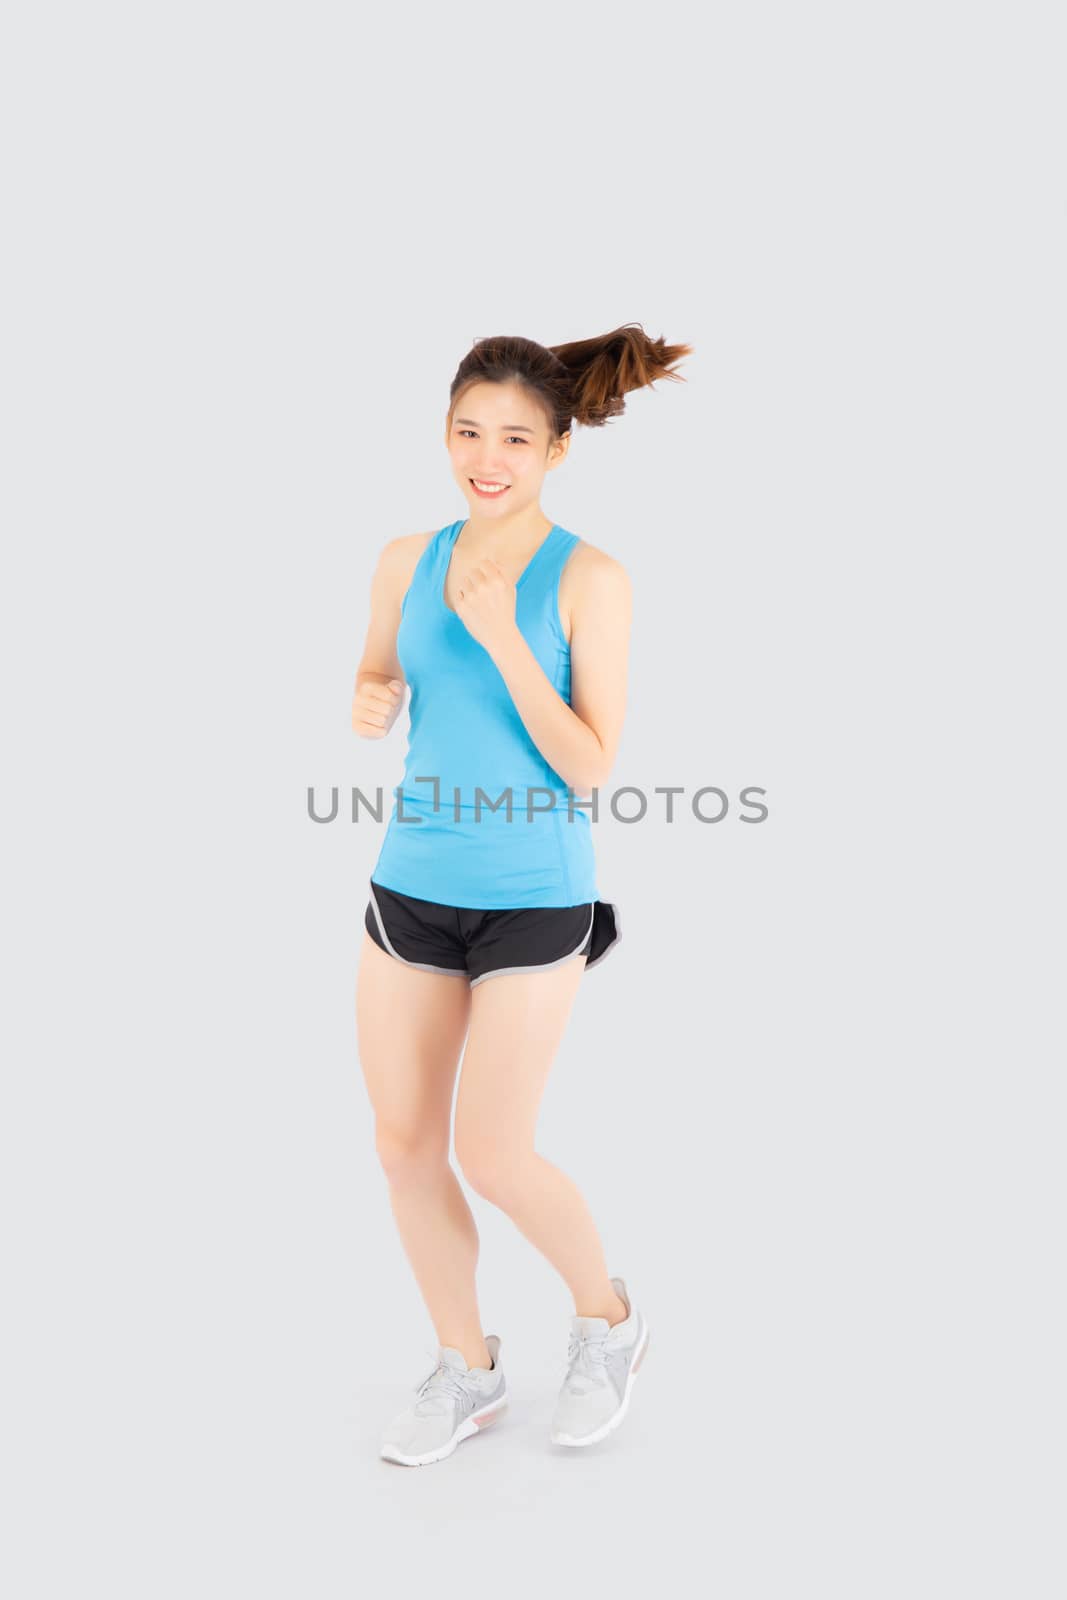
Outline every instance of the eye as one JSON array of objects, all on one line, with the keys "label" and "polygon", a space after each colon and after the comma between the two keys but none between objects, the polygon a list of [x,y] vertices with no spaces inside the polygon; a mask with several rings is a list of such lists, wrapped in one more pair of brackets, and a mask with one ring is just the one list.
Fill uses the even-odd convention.
[{"label": "eye", "polygon": [[[475,430],[462,428],[457,430],[458,436],[476,436]],[[526,444],[529,442],[520,436],[513,435],[508,437],[507,443],[513,440],[521,444]]]}]

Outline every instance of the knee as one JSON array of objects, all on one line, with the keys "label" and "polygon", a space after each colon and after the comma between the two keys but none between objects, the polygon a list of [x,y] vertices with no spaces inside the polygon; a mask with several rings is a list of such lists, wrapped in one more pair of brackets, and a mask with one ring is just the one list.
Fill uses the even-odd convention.
[{"label": "knee", "polygon": [[472,1189],[484,1198],[504,1209],[521,1186],[524,1164],[520,1155],[512,1151],[504,1150],[484,1139],[462,1141],[457,1134],[456,1157],[465,1179]]},{"label": "knee", "polygon": [[380,1163],[390,1183],[418,1186],[438,1178],[448,1163],[447,1136],[445,1140],[419,1132],[409,1132],[378,1125],[375,1135],[375,1148]]}]

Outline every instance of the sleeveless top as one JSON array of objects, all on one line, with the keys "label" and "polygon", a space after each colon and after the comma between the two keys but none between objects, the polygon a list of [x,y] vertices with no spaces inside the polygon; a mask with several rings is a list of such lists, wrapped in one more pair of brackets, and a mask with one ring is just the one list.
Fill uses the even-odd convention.
[{"label": "sleeveless top", "polygon": [[[426,544],[403,600],[397,638],[397,654],[411,691],[409,733],[404,768],[371,881],[397,892],[452,906],[479,909],[572,906],[598,900],[588,796],[573,795],[530,738],[495,662],[444,599],[444,585],[452,550],[466,519],[442,527]],[[559,576],[579,538],[555,523],[516,582],[516,624],[554,689],[570,705],[571,660],[558,609]]]}]

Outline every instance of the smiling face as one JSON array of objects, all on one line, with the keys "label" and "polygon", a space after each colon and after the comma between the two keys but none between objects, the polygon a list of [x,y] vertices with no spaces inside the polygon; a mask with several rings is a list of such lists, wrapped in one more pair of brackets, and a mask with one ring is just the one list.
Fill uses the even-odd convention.
[{"label": "smiling face", "polygon": [[477,520],[495,516],[510,516],[538,505],[543,478],[567,455],[568,436],[550,444],[550,430],[545,410],[531,394],[518,384],[480,381],[462,391],[451,411],[446,438],[453,474]]}]

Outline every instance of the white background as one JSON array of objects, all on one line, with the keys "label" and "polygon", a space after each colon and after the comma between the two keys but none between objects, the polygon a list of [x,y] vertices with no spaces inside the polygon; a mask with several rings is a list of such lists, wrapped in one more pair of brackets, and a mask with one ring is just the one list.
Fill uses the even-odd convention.
[{"label": "white background", "polygon": [[[6,964],[4,1170],[6,1592],[19,1596],[339,1597],[360,1593],[644,1593],[692,1585],[734,1599],[1063,1595],[1063,1431],[1063,786],[1064,92],[1053,5],[373,8],[226,4],[7,7],[2,42]],[[652,1332],[627,1419],[605,1447],[564,1453],[546,1437],[572,1309],[564,1284],[506,1218],[468,1189],[483,1238],[479,1277],[485,1331],[500,1333],[513,1397],[508,1423],[424,1472],[381,1463],[377,1434],[432,1365],[433,1331],[395,1232],[355,1047],[353,983],[378,825],[310,822],[306,790],[392,787],[402,771],[404,722],[381,744],[355,740],[348,713],[381,544],[465,515],[442,442],[449,381],[474,338],[505,332],[559,344],[631,322],[695,349],[678,382],[637,393],[610,427],[576,431],[569,462],[546,483],[545,512],[626,564],[636,591],[630,705],[613,785],[765,788],[766,824],[602,820],[595,831],[601,896],[620,904],[624,939],[583,986],[544,1100],[538,1148],[577,1180]]]}]

